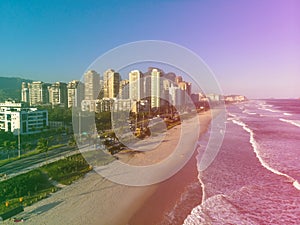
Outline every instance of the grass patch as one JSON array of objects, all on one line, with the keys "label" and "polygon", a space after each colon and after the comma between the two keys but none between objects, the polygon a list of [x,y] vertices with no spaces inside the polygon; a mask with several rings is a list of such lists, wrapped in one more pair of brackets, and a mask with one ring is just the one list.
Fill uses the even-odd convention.
[{"label": "grass patch", "polygon": [[85,160],[81,154],[77,154],[47,165],[41,167],[41,170],[54,180],[62,184],[67,185],[71,184],[74,181],[82,177],[88,172],[92,169],[89,165]]},{"label": "grass patch", "polygon": [[48,150],[49,151],[53,150],[54,149],[60,148],[65,146],[68,144],[58,144],[56,145],[50,146]]}]

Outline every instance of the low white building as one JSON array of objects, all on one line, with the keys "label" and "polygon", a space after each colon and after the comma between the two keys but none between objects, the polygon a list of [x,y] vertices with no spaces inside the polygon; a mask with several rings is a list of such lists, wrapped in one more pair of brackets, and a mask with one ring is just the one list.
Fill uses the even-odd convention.
[{"label": "low white building", "polygon": [[225,101],[228,102],[238,102],[245,101],[248,99],[244,96],[240,95],[228,95],[230,96],[225,96]]},{"label": "low white building", "polygon": [[218,94],[207,94],[206,97],[210,100],[208,101],[214,102],[218,102],[222,100],[222,96]]},{"label": "low white building", "polygon": [[36,108],[30,108],[26,107],[21,103],[16,103],[12,101],[7,101],[0,104],[0,130],[4,130],[6,132],[12,132],[16,134],[20,129],[20,134],[26,134],[37,133],[41,131],[48,126],[48,110],[39,110]]},{"label": "low white building", "polygon": [[96,110],[96,108],[98,100],[82,100],[81,105],[81,109],[82,111],[95,112]]},{"label": "low white building", "polygon": [[113,102],[113,106],[112,111],[116,112],[123,111],[130,112],[132,110],[132,106],[135,104],[133,100],[129,99],[115,99]]}]

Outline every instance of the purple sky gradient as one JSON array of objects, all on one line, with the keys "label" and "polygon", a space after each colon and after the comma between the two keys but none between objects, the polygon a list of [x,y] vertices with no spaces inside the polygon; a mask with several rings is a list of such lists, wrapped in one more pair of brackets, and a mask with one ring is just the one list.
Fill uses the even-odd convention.
[{"label": "purple sky gradient", "polygon": [[264,98],[273,97],[277,98],[300,97],[300,1],[294,0],[266,0],[244,1],[234,0],[198,1],[194,0],[180,1],[150,1],[146,2],[136,1],[119,2],[115,1],[26,1],[5,1],[0,1],[0,64],[0,76],[21,76],[27,78],[52,82],[57,80],[68,81],[72,79],[79,79],[88,66],[98,57],[110,49],[129,42],[143,40],[161,40],[173,42],[188,48],[200,56],[214,72],[225,94],[233,93],[246,95],[251,98]]}]

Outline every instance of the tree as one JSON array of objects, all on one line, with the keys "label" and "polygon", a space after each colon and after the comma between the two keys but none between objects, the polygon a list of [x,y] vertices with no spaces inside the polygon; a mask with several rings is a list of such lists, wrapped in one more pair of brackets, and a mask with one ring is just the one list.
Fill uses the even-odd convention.
[{"label": "tree", "polygon": [[55,139],[54,136],[50,136],[48,139],[48,143],[53,144]]},{"label": "tree", "polygon": [[102,131],[111,129],[112,126],[111,121],[111,113],[109,112],[99,112],[101,113],[97,113],[95,114],[95,118],[96,126],[98,131]]},{"label": "tree", "polygon": [[5,149],[6,150],[8,159],[10,158],[10,152],[11,150],[15,150],[17,146],[16,141],[10,141],[8,140],[3,142],[3,146]]},{"label": "tree", "polygon": [[23,144],[22,145],[22,149],[26,151],[28,151],[32,149],[33,147],[34,146],[30,143],[25,143]]},{"label": "tree", "polygon": [[39,150],[41,152],[45,152],[47,156],[49,147],[48,142],[48,140],[44,138],[40,138],[38,141],[37,146],[37,150]]},{"label": "tree", "polygon": [[0,146],[6,147],[4,145],[5,140],[6,141],[12,141],[16,140],[16,138],[13,134],[12,132],[6,132],[2,130],[0,130]]},{"label": "tree", "polygon": [[76,146],[76,142],[74,137],[75,136],[71,135],[69,140],[68,143],[69,146]]},{"label": "tree", "polygon": [[8,160],[10,157],[9,152],[11,148],[11,142],[9,141],[5,141],[4,140],[3,145],[7,153]]}]

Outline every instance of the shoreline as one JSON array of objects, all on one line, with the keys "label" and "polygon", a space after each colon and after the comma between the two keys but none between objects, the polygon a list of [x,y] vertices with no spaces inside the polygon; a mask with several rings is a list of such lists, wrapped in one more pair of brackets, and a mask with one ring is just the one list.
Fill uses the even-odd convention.
[{"label": "shoreline", "polygon": [[[192,188],[199,192],[197,194],[202,196],[202,188],[198,178],[197,159],[198,152],[196,148],[192,156],[182,169],[168,179],[160,183],[153,193],[144,203],[140,208],[130,219],[129,224],[134,225],[170,224],[171,221],[172,225],[183,224],[184,220],[190,213],[195,206],[201,204],[202,198],[196,199],[189,199],[189,207],[186,207],[183,195],[190,191],[190,186],[197,184]],[[199,114],[198,113],[201,127],[199,137],[207,132],[211,119],[211,111],[207,111]],[[176,208],[181,206],[180,204],[185,205],[185,208],[180,207],[180,213],[174,215]],[[172,218],[172,221],[168,220]]]},{"label": "shoreline", "polygon": [[[195,156],[199,153],[195,150],[193,155],[185,166],[175,175],[163,182],[147,186],[136,187],[117,184],[110,181],[93,172],[88,173],[84,178],[67,187],[47,198],[31,206],[25,208],[25,211],[16,216],[25,218],[25,224],[59,224],[63,221],[66,224],[103,224],[107,225],[136,224],[134,221],[144,220],[148,218],[143,216],[148,209],[161,205],[166,209],[173,208],[185,187],[192,181],[198,180],[197,162]],[[201,127],[199,136],[203,134],[208,128],[211,120],[211,110],[198,114]],[[162,217],[165,210],[159,211],[156,210],[156,214],[151,216],[159,221]],[[170,184],[177,187],[176,196],[169,192]],[[165,138],[171,140],[178,129],[173,128],[170,135]],[[173,204],[167,206],[160,203],[161,196],[165,196],[164,202]],[[148,152],[155,161],[155,154]],[[172,141],[168,141],[164,144],[172,145]],[[5,221],[4,224],[10,224],[11,221]],[[137,159],[140,160],[140,155]]]}]

